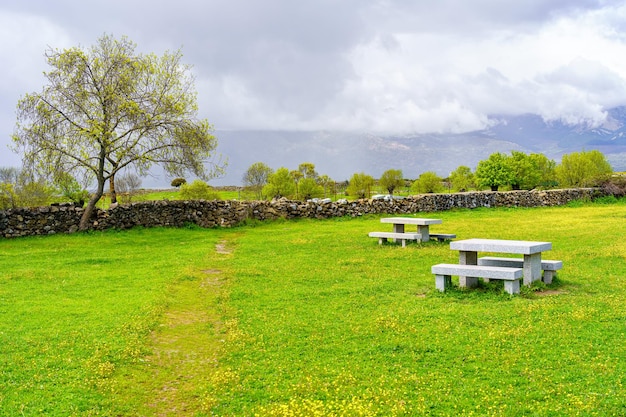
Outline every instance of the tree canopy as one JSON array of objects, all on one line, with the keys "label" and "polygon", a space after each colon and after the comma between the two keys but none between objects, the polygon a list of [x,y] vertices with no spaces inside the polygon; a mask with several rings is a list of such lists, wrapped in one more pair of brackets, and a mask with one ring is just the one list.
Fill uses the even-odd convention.
[{"label": "tree canopy", "polygon": [[613,173],[613,169],[602,153],[597,150],[576,152],[567,155],[563,155],[561,163],[556,169],[556,173],[560,185],[564,187],[586,187],[599,185]]},{"label": "tree canopy", "polygon": [[263,194],[269,197],[275,198],[288,197],[295,195],[295,184],[290,172],[286,167],[281,167],[270,175],[269,176],[266,184],[263,188]]},{"label": "tree canopy", "polygon": [[348,187],[346,192],[350,195],[361,199],[369,197],[371,189],[374,184],[374,178],[362,172],[360,173],[356,173],[350,178]]},{"label": "tree canopy", "polygon": [[86,51],[76,47],[63,50],[48,49],[45,55],[51,71],[44,73],[47,83],[41,92],[26,95],[18,102],[16,127],[13,137],[15,149],[23,152],[23,169],[48,177],[56,177],[62,172],[69,172],[75,177],[86,176],[97,183],[96,191],[91,197],[81,220],[81,229],[86,229],[95,205],[104,193],[105,182],[109,181],[113,199],[115,195],[114,175],[131,165],[140,174],[146,174],[153,164],[160,164],[169,174],[181,176],[189,172],[200,178],[207,179],[223,171],[223,163],[209,161],[217,146],[217,140],[212,134],[212,127],[208,122],[197,117],[197,101],[191,67],[181,62],[182,51],[168,52],[159,57],[153,54],[144,55],[135,53],[135,44],[125,37],[118,39],[104,34],[95,46]]},{"label": "tree canopy", "polygon": [[442,182],[442,178],[438,176],[434,171],[428,171],[421,174],[418,179],[413,182],[411,186],[411,190],[417,193],[436,193],[442,191],[443,187]]},{"label": "tree canopy", "polygon": [[488,159],[479,161],[475,173],[476,180],[480,186],[485,186],[490,187],[493,191],[497,191],[500,186],[511,184],[513,177],[513,172],[508,160],[508,156],[502,153],[498,152],[490,155]]},{"label": "tree canopy", "polygon": [[273,170],[263,162],[255,162],[246,171],[243,176],[243,185],[254,192],[257,199],[261,200],[263,196],[262,189],[267,184],[269,176],[273,174]]},{"label": "tree canopy", "polygon": [[404,184],[403,174],[401,170],[397,169],[389,169],[383,173],[379,181],[380,186],[387,190],[390,195],[393,195],[394,190],[403,186]]},{"label": "tree canopy", "polygon": [[470,167],[462,165],[458,167],[453,171],[451,173],[449,179],[452,185],[456,190],[461,192],[466,191],[475,187],[475,179]]}]

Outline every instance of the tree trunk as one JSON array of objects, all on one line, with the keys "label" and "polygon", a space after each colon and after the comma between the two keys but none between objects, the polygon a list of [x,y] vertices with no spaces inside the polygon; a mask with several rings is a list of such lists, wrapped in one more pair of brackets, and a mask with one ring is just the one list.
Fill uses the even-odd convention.
[{"label": "tree trunk", "polygon": [[112,174],[109,180],[110,190],[110,203],[113,204],[117,203],[116,197],[115,184],[115,174]]},{"label": "tree trunk", "polygon": [[99,181],[97,190],[90,198],[81,217],[79,225],[79,231],[85,231],[89,229],[91,217],[95,209],[97,203],[103,195],[104,181]]}]

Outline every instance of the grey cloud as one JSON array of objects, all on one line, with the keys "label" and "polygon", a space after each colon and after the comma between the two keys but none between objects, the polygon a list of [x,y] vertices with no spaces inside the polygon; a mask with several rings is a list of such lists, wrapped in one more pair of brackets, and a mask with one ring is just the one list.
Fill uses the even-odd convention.
[{"label": "grey cloud", "polygon": [[560,67],[548,74],[542,77],[542,81],[548,84],[559,84],[582,90],[590,94],[602,96],[618,91],[623,93],[624,89],[624,80],[619,77],[616,73],[600,63],[581,58],[577,58],[568,64]]},{"label": "grey cloud", "polygon": [[609,1],[597,0],[536,0],[522,1],[476,0],[472,1],[460,0],[440,0],[436,2],[403,0],[385,0],[374,2],[371,11],[379,16],[387,28],[411,32],[442,32],[447,33],[462,32],[469,36],[482,34],[486,32],[497,30],[521,30],[525,28],[533,28],[559,16],[575,14],[591,10],[596,10],[609,5],[618,5],[620,1],[614,0]]},{"label": "grey cloud", "polygon": [[[2,37],[13,41],[0,46],[5,65],[0,76],[0,103],[4,116],[0,121],[0,145],[4,146],[13,128],[12,117],[18,97],[41,87],[40,73],[46,69],[43,54],[45,47],[92,46],[102,34],[125,35],[137,43],[139,51],[159,53],[183,47],[184,61],[194,66],[202,118],[206,117],[218,128],[331,129],[391,131],[443,131],[481,128],[492,113],[538,112],[547,117],[601,117],[603,106],[625,104],[626,38],[623,34],[626,9],[621,0],[534,0],[510,2],[499,0],[299,0],[190,0],[141,2],[116,0],[32,0],[0,5],[0,19],[10,13],[39,23],[14,28]],[[569,52],[578,41],[575,31],[568,28],[583,21],[598,39],[598,51]],[[546,46],[546,36],[556,40]],[[0,150],[0,167],[5,163]]]}]

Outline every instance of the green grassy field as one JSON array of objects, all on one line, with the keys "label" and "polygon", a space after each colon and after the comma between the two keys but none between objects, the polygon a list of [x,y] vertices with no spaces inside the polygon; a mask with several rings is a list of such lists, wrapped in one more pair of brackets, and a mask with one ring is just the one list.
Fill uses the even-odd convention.
[{"label": "green grassy field", "polygon": [[386,229],[377,216],[265,223],[224,230],[180,229],[149,229],[0,241],[0,416],[66,416],[70,415],[137,416],[450,416],[626,416],[626,214],[626,201],[608,203],[575,203],[565,207],[525,209],[481,209],[422,214],[444,220],[432,230],[457,234],[459,239],[475,237],[551,241],[554,249],[544,256],[565,263],[553,285],[536,284],[516,296],[507,295],[498,281],[469,290],[455,288],[443,294],[436,291],[430,265],[457,261],[458,254],[443,243],[380,246],[366,233]]}]

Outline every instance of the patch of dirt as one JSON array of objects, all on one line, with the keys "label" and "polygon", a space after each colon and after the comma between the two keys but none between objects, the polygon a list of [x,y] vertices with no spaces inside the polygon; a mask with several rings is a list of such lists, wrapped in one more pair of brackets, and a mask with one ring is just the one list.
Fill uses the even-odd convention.
[{"label": "patch of dirt", "polygon": [[191,324],[207,322],[207,317],[200,312],[194,311],[167,311],[165,314],[165,325],[170,327],[191,325]]},{"label": "patch of dirt", "polygon": [[233,252],[226,247],[226,243],[225,241],[221,241],[216,244],[216,252],[220,254],[230,254]]}]

